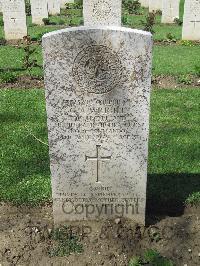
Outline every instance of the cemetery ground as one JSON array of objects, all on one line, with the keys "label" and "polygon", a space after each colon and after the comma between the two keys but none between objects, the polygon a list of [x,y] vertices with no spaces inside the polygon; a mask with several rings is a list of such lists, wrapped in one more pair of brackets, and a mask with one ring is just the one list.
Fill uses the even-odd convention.
[{"label": "cemetery ground", "polygon": [[[31,25],[29,16],[29,32],[32,44],[10,43],[5,44],[3,39],[0,48],[0,82],[1,160],[0,195],[1,204],[0,209],[0,264],[5,265],[127,265],[142,265],[146,262],[150,265],[186,265],[191,266],[200,264],[200,225],[199,218],[200,214],[199,143],[199,104],[198,100],[200,95],[200,44],[188,41],[181,41],[181,25],[160,25],[160,14],[157,14],[154,28],[153,75],[152,84],[150,134],[148,173],[147,206],[147,226],[145,227],[120,219],[104,222],[91,222],[69,223],[59,231],[53,228],[50,177],[45,104],[42,66],[41,37],[44,33],[65,27],[62,23],[76,25],[82,23],[81,10],[63,11],[61,16],[50,17],[50,24],[58,24],[41,26]],[[143,14],[135,16],[130,15],[124,16],[123,21],[126,25],[143,29],[144,25],[141,20],[145,21],[146,10],[142,10]],[[4,38],[2,25],[0,31],[0,38]],[[66,12],[77,15],[72,17],[69,13],[66,17]],[[33,66],[36,59],[37,67]],[[25,51],[26,46],[29,52]],[[24,58],[28,59],[23,63]]]}]

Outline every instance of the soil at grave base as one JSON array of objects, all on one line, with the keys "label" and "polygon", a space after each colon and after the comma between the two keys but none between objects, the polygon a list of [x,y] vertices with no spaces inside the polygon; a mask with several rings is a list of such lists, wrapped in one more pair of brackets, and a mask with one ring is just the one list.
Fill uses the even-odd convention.
[{"label": "soil at grave base", "polygon": [[190,83],[187,84],[181,83],[178,82],[178,78],[174,76],[161,75],[159,76],[153,76],[152,79],[152,85],[153,89],[155,87],[158,89],[173,89],[196,88],[200,88],[200,77],[190,76],[190,77],[188,76],[190,80]]},{"label": "soil at grave base", "polygon": [[[171,89],[190,88],[200,88],[200,77],[191,77],[190,84],[182,84],[178,83],[177,78],[173,76],[169,76],[161,75],[152,78],[152,86],[153,88],[162,89]],[[44,88],[44,82],[43,80],[28,76],[22,76],[18,77],[16,82],[12,83],[0,83],[0,89],[27,89],[40,88]]]},{"label": "soil at grave base", "polygon": [[53,227],[52,205],[41,206],[36,208],[20,207],[13,206],[5,203],[0,203],[0,263],[2,266],[13,265],[69,265],[77,266],[110,265],[128,265],[129,259],[133,256],[142,254],[146,249],[156,249],[163,255],[173,260],[177,266],[181,266],[186,265],[191,266],[200,265],[200,208],[188,209],[182,216],[176,217],[151,217],[149,221],[151,225],[144,227],[127,220],[121,219],[116,219],[112,221],[98,222],[71,222],[70,225],[75,226],[80,229],[80,234],[83,231],[88,234],[83,234],[81,241],[84,249],[82,254],[72,254],[67,257],[49,257],[49,251],[51,250],[53,243],[50,237],[50,232]]},{"label": "soil at grave base", "polygon": [[17,79],[17,81],[13,83],[0,83],[0,89],[27,89],[40,88],[44,88],[44,81],[41,79],[33,78],[29,76],[19,76]]}]

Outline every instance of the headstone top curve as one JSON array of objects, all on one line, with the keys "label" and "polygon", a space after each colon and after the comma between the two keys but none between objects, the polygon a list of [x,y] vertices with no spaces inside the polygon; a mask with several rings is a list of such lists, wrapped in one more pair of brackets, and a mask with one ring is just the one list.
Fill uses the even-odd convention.
[{"label": "headstone top curve", "polygon": [[142,35],[152,37],[152,34],[149,32],[136,29],[127,28],[127,27],[109,26],[101,26],[95,27],[82,26],[78,27],[73,27],[65,29],[58,30],[47,33],[43,35],[42,39],[50,38],[50,37],[58,35],[65,33],[72,32],[88,30],[99,30],[114,31],[129,32]]}]

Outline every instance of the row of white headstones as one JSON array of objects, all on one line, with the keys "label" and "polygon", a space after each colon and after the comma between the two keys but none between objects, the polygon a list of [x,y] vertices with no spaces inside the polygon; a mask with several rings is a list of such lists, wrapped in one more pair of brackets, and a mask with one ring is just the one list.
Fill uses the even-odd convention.
[{"label": "row of white headstones", "polygon": [[[182,35],[182,39],[185,40],[200,40],[200,0],[185,0],[184,11],[183,24]],[[162,12],[162,17],[161,22],[163,23],[167,23],[169,24],[174,23],[176,18],[179,19],[180,0],[140,0],[141,5],[148,8],[150,12],[156,12],[157,10],[161,10]]]},{"label": "row of white headstones", "polygon": [[[0,0],[0,12],[3,12],[4,27],[5,37],[6,40],[17,40],[22,38],[27,35],[27,27],[25,9],[25,0]],[[74,0],[30,0],[31,7],[32,23],[38,25],[44,24],[43,19],[48,17],[50,15],[55,15],[60,14],[60,9],[65,7],[65,3],[74,3]]]},{"label": "row of white headstones", "polygon": [[[21,39],[27,35],[27,30],[25,8],[24,0],[4,0],[2,3],[2,7],[4,22],[5,39],[9,40],[12,39]],[[121,0],[116,1],[110,0],[94,0],[92,1],[84,0],[84,18],[86,21],[85,25],[87,25],[87,21],[94,21],[97,19],[96,25],[102,25],[101,20],[108,25],[112,25],[113,15],[114,13],[115,20],[114,24],[121,25]],[[200,40],[200,0],[185,0],[184,17],[183,24],[182,39],[187,40]],[[31,0],[32,23],[41,25],[43,22],[43,18],[48,18],[48,14],[55,15],[60,13],[60,9],[67,3],[73,3],[74,0],[52,0]],[[175,18],[179,18],[179,4],[180,0],[141,0],[141,6],[148,7],[150,12],[162,10],[162,23],[174,23]],[[96,8],[100,2],[100,9],[96,11],[96,9]],[[108,9],[110,4],[112,5],[112,10]],[[94,15],[98,13],[98,17]]]}]

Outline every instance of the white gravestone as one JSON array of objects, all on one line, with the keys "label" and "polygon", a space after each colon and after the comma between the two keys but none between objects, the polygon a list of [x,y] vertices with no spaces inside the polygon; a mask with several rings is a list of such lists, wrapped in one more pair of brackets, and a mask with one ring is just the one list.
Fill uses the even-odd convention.
[{"label": "white gravestone", "polygon": [[200,0],[187,0],[185,1],[184,12],[183,22],[182,39],[185,40],[200,40]]},{"label": "white gravestone", "polygon": [[48,9],[47,0],[31,0],[31,6],[32,22],[34,24],[42,25],[44,24],[43,22],[43,18],[48,18]]},{"label": "white gravestone", "polygon": [[163,0],[162,17],[161,22],[164,23],[174,23],[175,18],[179,18],[179,1],[181,0]]},{"label": "white gravestone", "polygon": [[149,6],[149,0],[141,0],[140,2],[142,7],[144,7],[148,8]]},{"label": "white gravestone", "polygon": [[3,12],[2,5],[2,0],[0,0],[0,12],[2,13]]},{"label": "white gravestone", "polygon": [[158,10],[162,10],[162,0],[149,0],[149,12],[156,12]]},{"label": "white gravestone", "polygon": [[84,25],[87,26],[121,26],[122,1],[120,0],[93,0],[89,1],[87,0],[83,0],[83,9]]},{"label": "white gravestone", "polygon": [[56,0],[48,0],[48,11],[50,15],[55,15],[60,14],[60,1]]},{"label": "white gravestone", "polygon": [[98,28],[81,27],[62,30],[44,35],[43,40],[43,46],[46,94],[46,104],[48,120],[48,131],[52,180],[54,219],[55,223],[74,220],[97,220],[118,217],[128,217],[140,223],[145,224],[146,185],[147,179],[147,165],[149,118],[150,91],[151,81],[151,66],[152,38],[150,33],[131,29],[116,27],[104,27]]},{"label": "white gravestone", "polygon": [[65,8],[67,6],[64,4],[69,3],[74,3],[74,0],[60,0],[61,8]]},{"label": "white gravestone", "polygon": [[4,26],[5,38],[7,40],[14,40],[21,39],[25,36],[27,35],[26,17],[24,0],[5,0],[2,2]]}]

